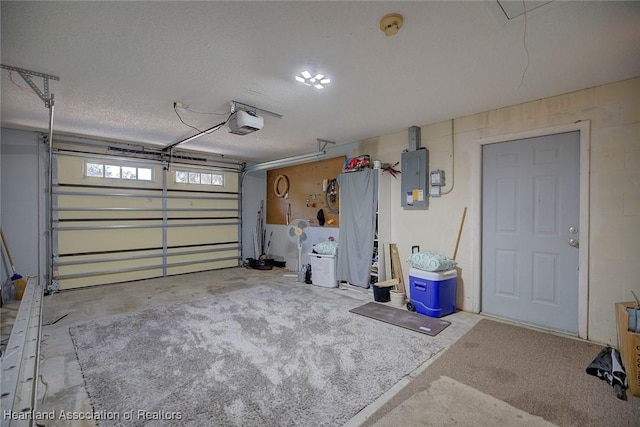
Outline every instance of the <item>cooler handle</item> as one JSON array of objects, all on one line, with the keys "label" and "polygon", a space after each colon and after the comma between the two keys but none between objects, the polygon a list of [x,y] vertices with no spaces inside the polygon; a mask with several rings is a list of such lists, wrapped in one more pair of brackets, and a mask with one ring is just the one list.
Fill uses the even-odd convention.
[{"label": "cooler handle", "polygon": [[414,288],[419,291],[426,291],[426,286],[420,284],[414,283]]}]

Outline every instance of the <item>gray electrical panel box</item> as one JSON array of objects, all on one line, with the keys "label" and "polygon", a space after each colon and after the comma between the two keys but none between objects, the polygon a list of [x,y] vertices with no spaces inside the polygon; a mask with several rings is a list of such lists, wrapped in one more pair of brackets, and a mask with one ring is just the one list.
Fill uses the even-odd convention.
[{"label": "gray electrical panel box", "polygon": [[423,209],[428,207],[429,186],[428,185],[428,163],[429,155],[426,147],[415,150],[401,153],[401,206],[407,209]]}]

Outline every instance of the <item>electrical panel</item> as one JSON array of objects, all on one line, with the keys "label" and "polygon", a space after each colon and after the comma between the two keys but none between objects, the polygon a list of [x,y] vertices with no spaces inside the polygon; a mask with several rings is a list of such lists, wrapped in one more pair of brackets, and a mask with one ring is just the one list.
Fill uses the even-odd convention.
[{"label": "electrical panel", "polygon": [[428,163],[429,155],[426,147],[401,153],[401,204],[404,209],[423,209],[428,207],[429,186],[428,183]]}]

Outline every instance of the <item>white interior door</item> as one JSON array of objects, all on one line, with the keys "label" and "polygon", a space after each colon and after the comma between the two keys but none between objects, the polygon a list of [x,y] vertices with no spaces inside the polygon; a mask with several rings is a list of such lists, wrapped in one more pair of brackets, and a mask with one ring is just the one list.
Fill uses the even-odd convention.
[{"label": "white interior door", "polygon": [[482,150],[483,173],[482,186],[483,195],[482,222],[482,312],[548,328],[573,333],[578,333],[579,178],[580,154],[579,131],[485,145]]}]

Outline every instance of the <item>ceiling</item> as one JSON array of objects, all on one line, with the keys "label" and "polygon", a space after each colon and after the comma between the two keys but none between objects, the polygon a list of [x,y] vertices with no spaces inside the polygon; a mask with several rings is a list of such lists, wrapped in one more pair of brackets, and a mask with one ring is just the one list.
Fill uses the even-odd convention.
[{"label": "ceiling", "polygon": [[[532,11],[517,16],[521,2],[509,2],[512,18],[508,20],[497,1],[441,2],[424,1],[282,2],[258,1],[99,2],[1,2],[1,63],[61,78],[48,84],[55,97],[54,134],[85,135],[100,139],[170,145],[199,132],[181,123],[174,111],[173,102],[187,103],[190,110],[216,114],[181,113],[183,121],[202,130],[226,120],[233,100],[279,114],[281,118],[259,111],[265,122],[263,130],[243,136],[231,135],[224,127],[180,146],[249,161],[265,161],[318,151],[318,139],[344,144],[488,110],[639,76],[640,66],[640,2],[525,2]],[[48,109],[17,73],[1,69],[2,127],[48,130]],[[305,68],[325,73],[333,82],[321,91],[296,82],[293,77]],[[385,36],[378,25],[381,18],[392,11],[404,16],[404,25],[395,36]],[[43,88],[43,80],[36,76],[33,81]]]}]

